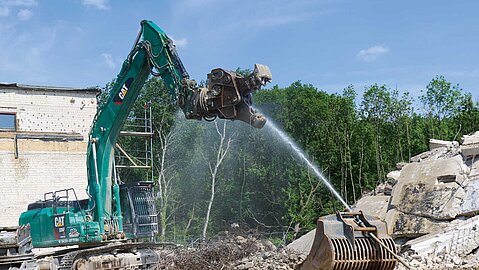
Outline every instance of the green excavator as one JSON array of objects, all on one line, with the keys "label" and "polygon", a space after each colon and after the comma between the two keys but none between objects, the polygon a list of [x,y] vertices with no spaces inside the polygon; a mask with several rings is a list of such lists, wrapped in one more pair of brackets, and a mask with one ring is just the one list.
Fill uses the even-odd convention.
[{"label": "green excavator", "polygon": [[[89,137],[87,156],[88,199],[78,200],[74,189],[68,189],[46,193],[43,199],[29,205],[27,211],[20,215],[20,229],[4,232],[0,230],[0,270],[7,269],[12,266],[22,269],[116,269],[155,269],[159,258],[154,250],[159,244],[136,240],[151,238],[159,231],[153,193],[153,183],[141,181],[126,185],[119,183],[114,170],[114,148],[123,125],[142,87],[150,74],[161,77],[175,104],[179,105],[187,119],[210,120],[217,117],[245,122],[256,128],[262,128],[267,120],[251,108],[252,103],[251,94],[273,79],[268,66],[256,64],[251,75],[245,76],[219,68],[214,69],[208,74],[206,87],[199,87],[189,76],[176,52],[174,44],[160,28],[150,21],[141,21],[141,29],[132,49],[124,63],[106,102],[100,107],[95,117]],[[384,223],[366,217],[361,213],[339,213],[318,219],[317,230],[307,258],[297,268],[310,270],[329,269],[393,269],[396,265],[394,241],[386,234]],[[71,248],[33,256],[25,255],[30,248],[30,243],[36,248],[69,246]],[[5,238],[11,241],[3,250],[2,242]],[[2,259],[3,254],[16,254]]]},{"label": "green excavator", "polygon": [[[257,128],[263,127],[266,119],[251,108],[251,93],[259,89],[273,78],[268,66],[256,64],[252,75],[246,76],[219,68],[214,69],[208,74],[206,87],[198,87],[195,81],[190,78],[178,55],[171,39],[153,21],[141,21],[141,29],[131,51],[128,55],[106,101],[99,109],[94,119],[90,133],[87,154],[88,199],[78,200],[74,189],[67,189],[46,193],[43,199],[28,205],[28,210],[20,215],[19,226],[29,227],[33,248],[39,248],[77,245],[83,248],[58,256],[60,269],[80,268],[85,269],[98,269],[84,258],[103,252],[137,249],[141,247],[126,240],[132,240],[152,237],[158,232],[158,225],[153,193],[153,183],[140,181],[129,185],[121,185],[115,176],[113,165],[114,157],[114,147],[117,141],[122,127],[142,87],[150,74],[161,78],[171,95],[171,100],[181,108],[186,118],[199,120],[218,118],[243,121]],[[129,263],[134,260],[123,260],[123,267],[132,267]],[[78,265],[81,257],[83,263]],[[147,257],[155,257],[149,253]]]}]

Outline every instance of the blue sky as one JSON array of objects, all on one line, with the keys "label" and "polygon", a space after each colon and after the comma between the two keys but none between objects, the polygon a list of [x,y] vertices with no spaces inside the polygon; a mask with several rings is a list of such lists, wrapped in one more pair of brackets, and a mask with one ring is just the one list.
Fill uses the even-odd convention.
[{"label": "blue sky", "polygon": [[269,65],[273,73],[273,83],[282,87],[298,80],[309,83],[327,92],[340,92],[351,83],[361,92],[367,84],[377,83],[412,92],[415,97],[435,75],[444,75],[447,80],[457,84],[477,98],[479,94],[479,1],[425,1],[281,0],[232,1],[228,0],[127,1],[99,0],[0,0],[0,81],[39,85],[84,87],[103,86],[117,75],[121,64],[130,50],[142,19],[152,20],[167,32],[176,42],[179,53],[192,78],[201,81],[212,68],[223,67],[228,69],[251,68],[257,62]]}]

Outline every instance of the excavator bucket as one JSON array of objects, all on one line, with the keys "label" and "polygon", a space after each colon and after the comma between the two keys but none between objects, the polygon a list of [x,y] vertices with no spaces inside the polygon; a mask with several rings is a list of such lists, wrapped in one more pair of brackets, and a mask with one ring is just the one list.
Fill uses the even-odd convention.
[{"label": "excavator bucket", "polygon": [[393,255],[372,238],[371,233],[392,251],[396,252],[395,244],[393,240],[386,232],[386,226],[384,222],[370,217],[366,218],[360,210],[359,212],[339,212],[335,214],[318,218],[315,238],[309,254],[304,262],[297,267],[301,270],[367,270],[381,270],[394,269],[397,262]]}]

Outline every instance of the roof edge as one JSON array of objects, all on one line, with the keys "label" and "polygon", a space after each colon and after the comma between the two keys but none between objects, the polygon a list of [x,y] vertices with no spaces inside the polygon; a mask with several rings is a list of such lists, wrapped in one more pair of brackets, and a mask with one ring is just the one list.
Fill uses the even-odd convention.
[{"label": "roof edge", "polygon": [[69,87],[47,86],[40,86],[24,84],[14,83],[10,83],[0,82],[0,88],[12,88],[29,90],[48,91],[73,91],[90,92],[99,93],[101,88],[97,87],[77,88],[73,87]]}]

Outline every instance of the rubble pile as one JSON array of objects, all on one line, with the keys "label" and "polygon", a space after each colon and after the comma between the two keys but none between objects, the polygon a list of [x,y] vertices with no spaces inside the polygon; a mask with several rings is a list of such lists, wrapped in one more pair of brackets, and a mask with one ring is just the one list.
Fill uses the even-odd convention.
[{"label": "rubble pile", "polygon": [[157,250],[160,258],[160,262],[156,269],[165,269],[169,270],[184,269],[194,270],[207,269],[253,269],[277,269],[292,270],[299,261],[303,258],[291,251],[278,248],[268,240],[259,240],[253,237],[236,236],[210,243],[198,248],[184,248]]},{"label": "rubble pile", "polygon": [[[362,210],[365,214],[384,221],[387,225],[388,234],[393,237],[403,258],[410,264],[411,269],[479,269],[479,131],[473,134],[464,136],[461,143],[454,141],[430,140],[428,151],[411,158],[410,163],[398,163],[395,170],[389,173],[385,182],[381,184],[372,192],[362,197],[355,206],[354,210]],[[314,237],[314,230],[288,245],[290,249],[300,253],[305,256],[309,253]],[[407,269],[403,266],[398,264],[397,269]]]},{"label": "rubble pile", "polygon": [[232,265],[234,269],[242,270],[243,269],[260,270],[264,269],[269,270],[293,270],[305,257],[298,254],[290,250],[286,249],[281,249],[281,250],[265,252],[257,253],[250,256],[239,261]]},{"label": "rubble pile", "polygon": [[[454,270],[458,269],[465,270],[473,270],[479,269],[479,257],[475,254],[471,254],[465,257],[452,256],[447,254],[441,253],[437,254],[434,256],[423,256],[416,254],[412,251],[402,253],[402,256],[407,262],[411,269],[426,270]],[[406,267],[400,264],[399,263],[395,270],[406,270]]]},{"label": "rubble pile", "polygon": [[397,170],[389,173],[387,181],[376,188],[374,194],[361,198],[355,208],[362,210],[366,213],[387,222],[388,233],[393,236],[402,249],[403,255],[414,269],[479,269],[479,258],[476,254],[479,247],[479,186],[479,132],[462,137],[462,143],[430,139],[429,151],[411,158],[410,163],[402,163],[397,165]]}]

